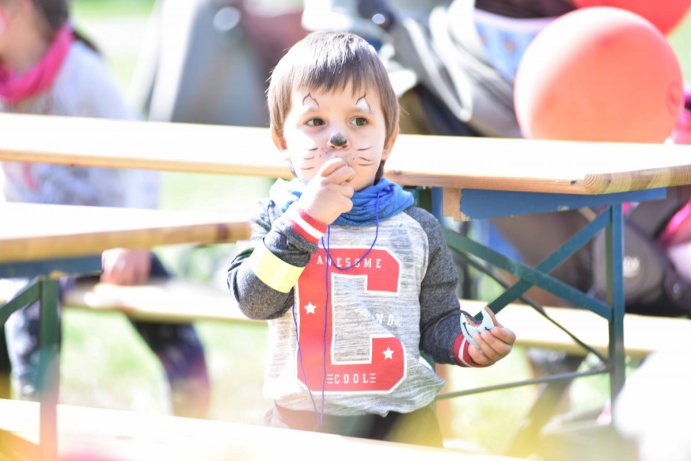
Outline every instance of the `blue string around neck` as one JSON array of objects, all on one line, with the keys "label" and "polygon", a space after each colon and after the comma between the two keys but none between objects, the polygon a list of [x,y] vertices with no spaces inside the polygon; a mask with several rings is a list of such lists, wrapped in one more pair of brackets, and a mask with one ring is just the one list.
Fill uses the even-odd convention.
[{"label": "blue string around neck", "polygon": [[319,410],[317,410],[317,405],[309,385],[309,381],[304,366],[302,352],[300,345],[298,328],[295,310],[295,305],[293,305],[293,319],[295,328],[299,362],[301,369],[314,411],[319,413],[319,425],[322,425],[324,416],[325,398],[326,376],[327,372],[326,367],[327,360],[326,359],[327,352],[326,343],[329,310],[328,309],[330,294],[330,264],[332,264],[341,271],[346,271],[355,267],[371,253],[375,246],[378,238],[379,228],[379,211],[380,195],[385,191],[378,191],[375,200],[375,236],[370,246],[359,259],[358,257],[353,264],[341,267],[338,266],[331,256],[330,248],[331,234],[331,225],[327,226],[326,241],[323,236],[321,239],[321,246],[325,249],[326,257],[325,281],[326,293],[324,307],[325,311],[323,333],[323,349],[322,353],[323,359],[323,370],[321,394],[321,399]]}]

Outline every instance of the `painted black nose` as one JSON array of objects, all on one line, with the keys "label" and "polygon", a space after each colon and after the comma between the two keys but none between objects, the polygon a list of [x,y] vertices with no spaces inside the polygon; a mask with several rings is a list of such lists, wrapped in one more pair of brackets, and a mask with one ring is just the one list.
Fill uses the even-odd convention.
[{"label": "painted black nose", "polygon": [[340,134],[341,133],[337,133],[333,135],[332,135],[329,140],[329,144],[334,146],[335,147],[341,147],[346,146],[348,142],[344,135]]}]

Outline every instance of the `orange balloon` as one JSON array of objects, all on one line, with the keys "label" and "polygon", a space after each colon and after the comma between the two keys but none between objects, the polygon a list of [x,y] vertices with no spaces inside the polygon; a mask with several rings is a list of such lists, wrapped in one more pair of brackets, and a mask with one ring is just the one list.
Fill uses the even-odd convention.
[{"label": "orange balloon", "polygon": [[578,8],[598,6],[607,6],[625,9],[637,14],[645,18],[655,25],[663,34],[667,34],[671,30],[684,18],[691,6],[691,0],[587,0],[573,0],[573,2]]},{"label": "orange balloon", "polygon": [[592,7],[572,11],[556,19],[538,34],[528,47],[520,63],[514,83],[514,100],[517,119],[524,136],[529,138],[598,141],[643,142],[656,143],[663,142],[670,134],[678,118],[683,100],[683,83],[681,70],[677,57],[663,34],[648,21],[630,11],[607,7]]}]

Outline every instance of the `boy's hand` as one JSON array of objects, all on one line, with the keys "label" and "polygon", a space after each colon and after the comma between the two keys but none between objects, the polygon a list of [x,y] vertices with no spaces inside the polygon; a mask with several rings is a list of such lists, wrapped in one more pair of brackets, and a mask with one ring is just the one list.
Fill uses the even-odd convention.
[{"label": "boy's hand", "polygon": [[332,158],[325,162],[314,177],[308,183],[306,188],[298,202],[300,207],[311,216],[327,225],[333,223],[341,214],[352,210],[352,197],[354,193],[353,187],[349,183],[356,173],[342,158]]},{"label": "boy's hand", "polygon": [[478,346],[469,346],[468,353],[474,362],[480,366],[488,366],[492,365],[509,354],[511,351],[516,338],[515,334],[509,329],[497,323],[491,330],[473,334],[473,338],[476,342]]}]

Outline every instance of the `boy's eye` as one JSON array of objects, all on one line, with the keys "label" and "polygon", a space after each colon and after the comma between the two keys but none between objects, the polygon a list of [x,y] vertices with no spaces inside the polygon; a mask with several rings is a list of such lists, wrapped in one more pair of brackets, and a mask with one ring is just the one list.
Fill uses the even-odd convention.
[{"label": "boy's eye", "polygon": [[318,118],[311,118],[313,119],[309,119],[306,123],[306,125],[313,127],[321,126],[324,125],[324,121],[322,119]]},{"label": "boy's eye", "polygon": [[357,117],[353,119],[352,123],[356,126],[364,126],[368,124],[368,120],[366,118],[362,117]]}]

